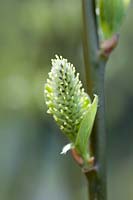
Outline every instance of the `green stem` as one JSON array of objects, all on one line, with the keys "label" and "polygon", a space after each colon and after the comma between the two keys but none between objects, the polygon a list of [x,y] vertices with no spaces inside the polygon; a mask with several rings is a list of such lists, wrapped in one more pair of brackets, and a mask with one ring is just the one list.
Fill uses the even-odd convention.
[{"label": "green stem", "polygon": [[87,181],[88,179],[89,200],[107,200],[107,196],[106,173],[106,141],[105,122],[104,99],[104,82],[105,62],[102,58],[98,56],[99,48],[99,40],[97,32],[97,24],[95,10],[95,5],[94,0],[82,0],[83,7],[83,11],[84,33],[84,52],[85,68],[87,84],[87,88],[89,95],[91,92],[91,96],[95,93],[98,95],[99,99],[99,104],[98,111],[93,130],[90,144],[92,149],[92,153],[95,158],[95,166],[97,170],[93,170],[86,173]]}]

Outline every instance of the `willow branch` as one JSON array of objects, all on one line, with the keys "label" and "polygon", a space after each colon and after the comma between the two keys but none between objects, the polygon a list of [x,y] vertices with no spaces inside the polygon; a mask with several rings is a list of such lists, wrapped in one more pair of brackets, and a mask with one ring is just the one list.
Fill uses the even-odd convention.
[{"label": "willow branch", "polygon": [[95,158],[95,164],[94,169],[86,173],[87,181],[88,179],[89,200],[107,200],[107,196],[106,173],[106,142],[105,121],[105,117],[104,94],[104,84],[105,60],[98,54],[99,50],[99,41],[97,28],[97,24],[95,10],[95,1],[93,0],[82,0],[83,12],[84,34],[84,55],[85,67],[87,86],[88,93],[92,95],[91,96],[95,93],[99,96],[99,106],[97,116],[95,121],[94,128],[92,133],[91,142],[90,142],[92,154]]}]

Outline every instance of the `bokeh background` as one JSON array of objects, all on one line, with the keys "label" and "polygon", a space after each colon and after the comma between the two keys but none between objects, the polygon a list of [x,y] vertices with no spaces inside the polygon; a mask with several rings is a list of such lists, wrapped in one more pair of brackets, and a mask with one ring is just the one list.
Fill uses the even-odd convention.
[{"label": "bokeh background", "polygon": [[[81,75],[81,79],[85,85],[82,43],[82,24],[81,1],[77,0],[1,0],[0,3],[0,94],[0,200],[87,200],[86,191],[86,181],[79,168],[74,162],[69,153],[65,156],[60,156],[61,148],[68,143],[54,122],[51,116],[47,115],[43,92],[45,82],[51,67],[51,59],[56,54],[62,55],[74,64]],[[108,149],[107,151],[108,159],[108,190],[109,200],[133,200],[133,150],[132,146],[133,136],[133,11],[133,4],[131,4],[126,18],[121,29],[120,41],[118,46],[111,56],[107,66],[105,86],[106,92],[106,109]]]}]

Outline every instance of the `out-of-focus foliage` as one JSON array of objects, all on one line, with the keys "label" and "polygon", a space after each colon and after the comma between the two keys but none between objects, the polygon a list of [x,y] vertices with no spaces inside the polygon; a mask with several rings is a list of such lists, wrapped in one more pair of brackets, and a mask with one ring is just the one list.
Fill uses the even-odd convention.
[{"label": "out-of-focus foliage", "polygon": [[[80,5],[78,1],[76,8],[75,5],[75,1],[71,2],[71,7],[70,5],[70,1],[66,2],[59,1],[41,1],[29,0],[25,1],[15,0],[10,1],[6,0],[3,2],[1,2],[0,11],[1,19],[1,23],[0,40],[1,44],[0,65],[2,66],[2,70],[0,76],[3,93],[2,97],[0,99],[0,104],[2,108],[11,109],[38,109],[35,105],[37,106],[41,99],[41,106],[43,103],[43,97],[40,93],[42,85],[42,81],[44,82],[48,70],[48,65],[50,69],[50,59],[56,54],[54,53],[67,54],[71,58],[73,53],[76,58],[76,54],[80,51],[79,47],[81,43],[80,38],[80,21],[81,23]],[[67,50],[70,45],[72,49]]]},{"label": "out-of-focus foliage", "polygon": [[[48,115],[45,114],[44,97],[43,93],[44,83],[51,68],[50,60],[56,54],[66,57],[76,66],[81,74],[81,80],[85,83],[83,79],[84,75],[82,48],[82,29],[81,0],[66,1],[58,0],[0,0],[0,62],[0,114],[0,199],[5,200],[42,200],[46,199],[63,200],[77,200],[86,199],[83,192],[86,190],[83,177],[79,168],[75,164],[69,154],[65,156],[59,155],[63,145],[67,143],[59,132],[59,130]],[[122,27],[120,41],[119,45],[110,58],[106,72],[106,102],[108,138],[108,159],[109,163],[108,167],[109,195],[110,199],[133,200],[132,185],[132,172],[131,167],[133,163],[131,147],[133,127],[132,123],[133,101],[133,93],[132,89],[133,81],[133,58],[132,54],[133,50],[133,31],[132,24],[133,16],[131,3],[125,22]]]}]

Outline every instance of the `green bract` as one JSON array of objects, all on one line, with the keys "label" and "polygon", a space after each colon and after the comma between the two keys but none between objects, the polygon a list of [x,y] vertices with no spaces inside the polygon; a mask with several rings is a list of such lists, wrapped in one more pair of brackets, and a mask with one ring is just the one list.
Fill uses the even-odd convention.
[{"label": "green bract", "polygon": [[97,95],[95,95],[95,97],[92,103],[83,119],[80,126],[77,136],[75,144],[75,146],[78,150],[84,159],[84,160],[88,160],[89,155],[88,152],[88,139],[90,136],[92,129],[95,117],[97,111],[98,99]]},{"label": "green bract", "polygon": [[97,12],[99,24],[102,34],[104,39],[108,39],[109,38],[114,34],[118,32],[119,32],[121,24],[126,13],[128,6],[130,2],[130,0],[97,0]]},{"label": "green bract", "polygon": [[[80,80],[79,79],[79,74],[75,72],[75,67],[71,64],[65,59],[61,57],[56,56],[56,58],[52,60],[52,68],[46,83],[44,92],[45,94],[46,103],[48,107],[48,113],[53,115],[54,118],[57,123],[64,134],[65,134],[72,144],[72,146],[76,146],[75,144],[77,144],[77,148],[78,152],[83,154],[85,153],[86,154],[87,149],[83,150],[83,143],[79,141],[81,140],[79,139],[84,140],[84,133],[78,135],[79,130],[80,130],[81,125],[87,115],[87,122],[86,122],[82,125],[86,127],[85,123],[89,124],[89,119],[88,112],[92,113],[91,112],[91,105],[92,107],[91,101],[87,93],[86,94],[83,88],[82,89],[82,84]],[[92,119],[90,113],[90,120],[91,124],[89,129],[88,127],[88,133],[85,133],[85,137],[87,141],[85,144],[85,146],[88,142],[88,140],[90,133],[94,120],[97,108],[97,104],[95,104],[95,110]],[[82,132],[84,132],[83,128],[82,126]],[[77,136],[78,136],[78,140],[77,141]]]}]

